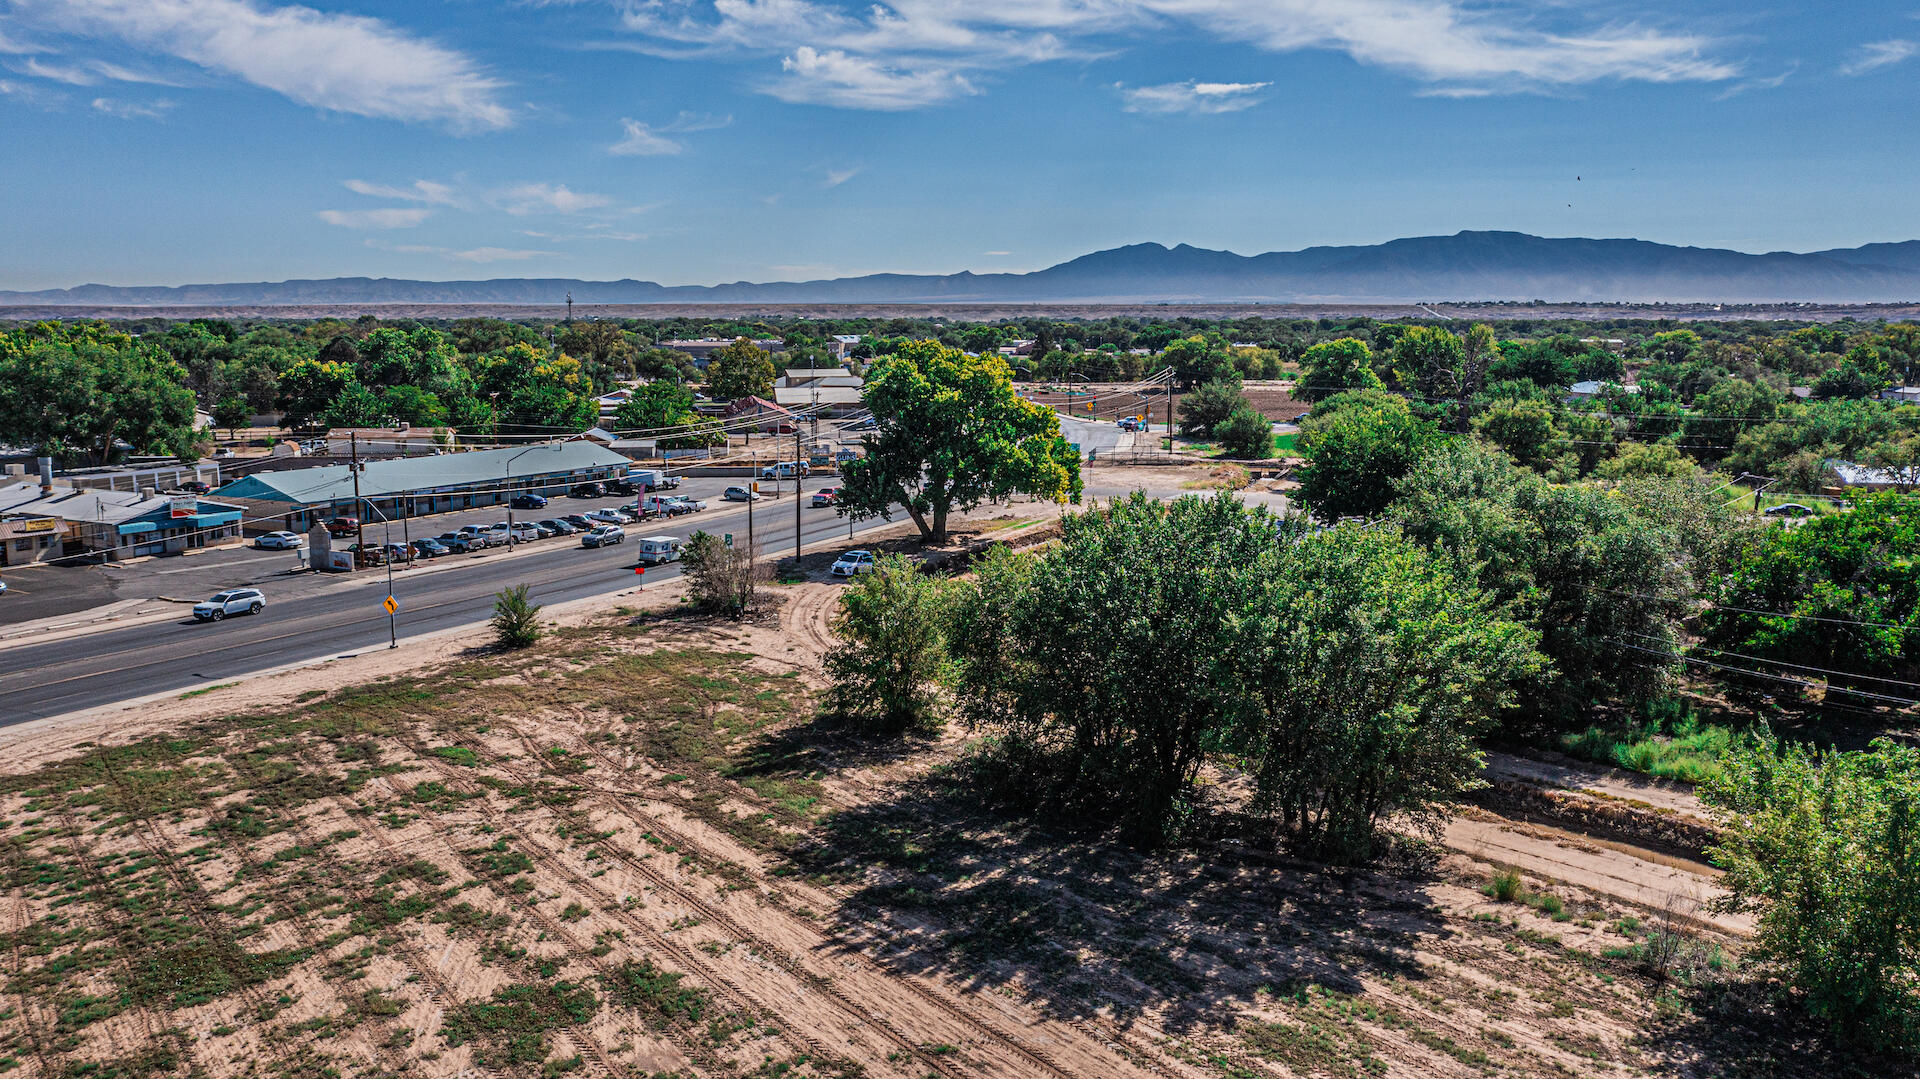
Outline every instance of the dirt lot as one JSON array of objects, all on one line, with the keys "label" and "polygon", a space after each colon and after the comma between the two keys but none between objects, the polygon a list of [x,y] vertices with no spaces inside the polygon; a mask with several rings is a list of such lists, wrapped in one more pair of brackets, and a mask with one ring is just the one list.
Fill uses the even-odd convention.
[{"label": "dirt lot", "polygon": [[[1087,410],[1088,394],[1073,394],[1035,389],[1026,393],[1027,399],[1059,409],[1076,418],[1114,419],[1124,416],[1145,414],[1151,423],[1165,424],[1167,411],[1167,399],[1164,392],[1149,391],[1145,394],[1118,394],[1096,385],[1092,390],[1092,412]],[[1311,409],[1310,403],[1295,400],[1287,389],[1272,383],[1250,383],[1243,391],[1251,404],[1271,421],[1289,423],[1296,422]],[[1183,395],[1173,394],[1173,414],[1177,425]]]},{"label": "dirt lot", "polygon": [[[1616,844],[1608,871],[1577,873],[1580,836],[1534,838],[1518,854],[1471,836],[1408,851],[1380,870],[1336,872],[1226,840],[1159,854],[996,814],[957,779],[964,733],[877,747],[813,719],[811,702],[839,585],[770,586],[771,607],[747,625],[677,615],[673,587],[580,607],[534,649],[497,655],[470,637],[251,682],[90,724],[10,732],[0,791],[8,902],[0,1068],[38,1076],[523,1076],[1109,1076],[1832,1075],[1838,1059],[1739,986],[1739,930],[1691,924],[1671,981],[1649,979],[1641,961],[1658,905],[1628,891],[1677,872],[1708,893],[1704,874]],[[1530,890],[1503,904],[1480,891],[1499,862],[1525,869]],[[1474,810],[1487,836],[1536,830]]]}]

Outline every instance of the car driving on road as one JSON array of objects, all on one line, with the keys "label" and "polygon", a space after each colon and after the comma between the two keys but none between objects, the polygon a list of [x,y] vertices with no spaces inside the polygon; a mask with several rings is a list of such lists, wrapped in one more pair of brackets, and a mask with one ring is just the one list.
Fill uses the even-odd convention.
[{"label": "car driving on road", "polygon": [[622,527],[615,525],[601,525],[586,533],[582,538],[581,543],[584,548],[595,548],[620,543],[624,541],[626,534]]},{"label": "car driving on road", "polygon": [[837,504],[840,496],[840,487],[828,487],[816,491],[811,498],[811,505],[816,508],[833,506]]},{"label": "car driving on road", "polygon": [[277,550],[296,549],[301,545],[302,537],[296,533],[288,531],[276,531],[261,536],[256,540],[255,547],[262,549]]},{"label": "car driving on road", "polygon": [[257,614],[264,608],[264,596],[258,589],[242,588],[218,593],[203,602],[195,604],[192,610],[193,615],[197,621],[218,621],[230,614]]},{"label": "car driving on road", "polygon": [[853,550],[845,553],[831,565],[830,571],[834,576],[850,577],[863,573],[873,572],[875,561],[873,554],[866,550]]}]

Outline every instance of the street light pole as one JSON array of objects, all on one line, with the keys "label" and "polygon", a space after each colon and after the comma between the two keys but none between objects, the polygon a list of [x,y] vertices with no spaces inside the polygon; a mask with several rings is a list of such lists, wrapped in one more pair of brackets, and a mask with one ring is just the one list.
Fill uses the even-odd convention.
[{"label": "street light pole", "polygon": [[511,465],[519,457],[534,450],[550,448],[558,452],[561,444],[554,442],[529,447],[509,457],[504,464],[504,480],[507,498],[507,512],[508,544],[511,548],[516,542],[513,524],[513,511],[511,481]]}]

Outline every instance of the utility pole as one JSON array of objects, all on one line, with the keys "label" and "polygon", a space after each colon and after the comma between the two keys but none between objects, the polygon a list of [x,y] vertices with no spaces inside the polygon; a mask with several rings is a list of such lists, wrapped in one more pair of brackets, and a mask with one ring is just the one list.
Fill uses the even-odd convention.
[{"label": "utility pole", "polygon": [[800,570],[801,548],[801,493],[802,489],[801,476],[802,467],[800,430],[797,416],[794,426],[795,452],[794,475],[796,485],[794,509],[795,527],[794,539],[795,569],[797,575]]},{"label": "utility pole", "polygon": [[1166,414],[1167,436],[1167,450],[1170,457],[1173,452],[1173,398],[1174,380],[1170,373],[1167,385]]},{"label": "utility pole", "polygon": [[350,469],[353,477],[356,538],[354,561],[356,565],[362,562],[365,554],[364,537],[364,524],[365,508],[362,504],[360,493],[360,466],[357,454],[357,432],[350,432]]},{"label": "utility pole", "polygon": [[[387,594],[390,599],[393,595],[393,554],[391,548],[391,519],[383,512],[386,550],[385,554],[387,567]],[[389,607],[390,649],[397,648],[396,607]]]}]

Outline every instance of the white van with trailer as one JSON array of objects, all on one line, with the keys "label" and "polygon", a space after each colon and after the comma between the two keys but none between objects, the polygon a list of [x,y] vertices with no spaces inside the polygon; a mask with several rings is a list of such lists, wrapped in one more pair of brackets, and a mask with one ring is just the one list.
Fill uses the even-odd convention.
[{"label": "white van with trailer", "polygon": [[680,560],[683,546],[685,541],[679,537],[664,535],[642,537],[639,541],[638,562],[657,565]]},{"label": "white van with trailer", "polygon": [[627,481],[640,487],[645,490],[676,489],[681,485],[681,477],[673,475],[662,469],[629,469],[626,476]]}]

